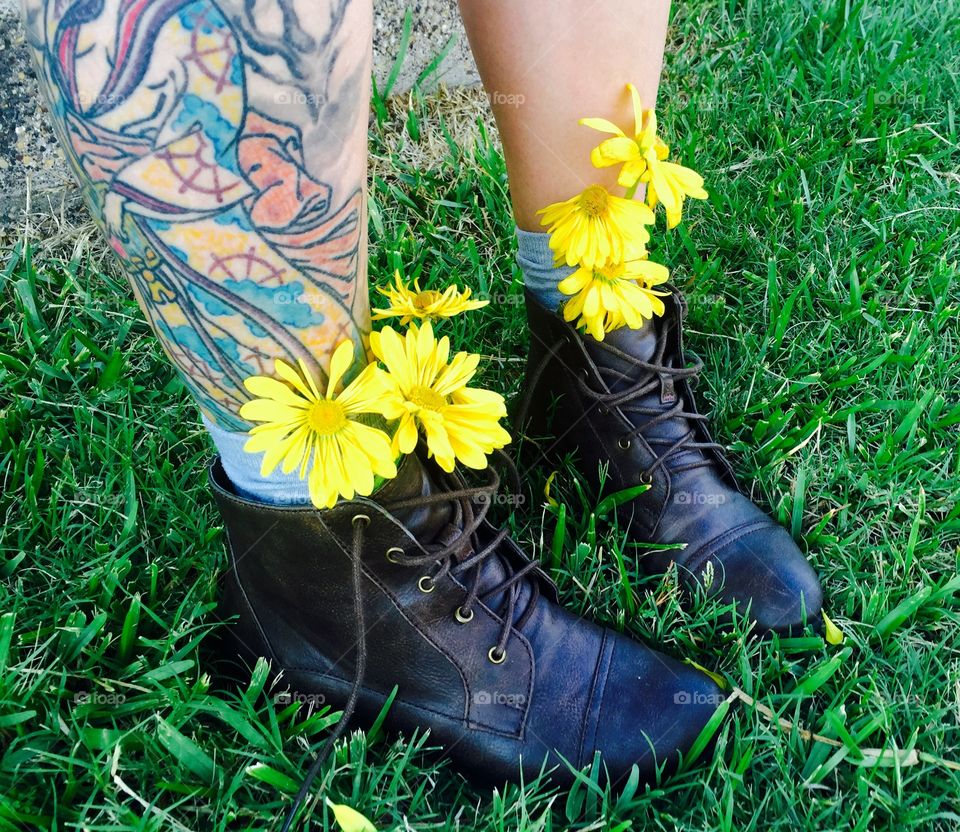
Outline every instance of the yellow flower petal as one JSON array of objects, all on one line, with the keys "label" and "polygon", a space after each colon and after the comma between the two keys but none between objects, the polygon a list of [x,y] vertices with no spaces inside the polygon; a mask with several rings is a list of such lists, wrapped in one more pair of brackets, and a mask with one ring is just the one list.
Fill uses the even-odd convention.
[{"label": "yellow flower petal", "polygon": [[605,140],[599,145],[597,149],[602,159],[611,164],[626,162],[632,162],[643,158],[642,152],[634,140],[624,136]]},{"label": "yellow flower petal", "polygon": [[394,287],[378,288],[378,292],[389,299],[389,307],[372,310],[373,321],[397,317],[401,319],[401,324],[405,325],[414,320],[448,318],[469,311],[485,307],[489,300],[471,300],[471,290],[468,288],[461,291],[456,285],[450,285],[441,291],[430,289],[422,291],[416,279],[410,286],[404,284],[398,270],[394,275]]},{"label": "yellow flower petal", "polygon": [[281,359],[275,359],[275,370],[280,377],[289,384],[293,386],[303,397],[311,401],[317,398],[310,389],[304,382],[300,374],[292,367]]},{"label": "yellow flower petal", "polygon": [[580,267],[570,275],[558,284],[558,289],[564,294],[572,295],[580,291],[592,278],[592,270],[582,267]]},{"label": "yellow flower petal", "polygon": [[626,86],[631,96],[634,118],[634,136],[640,136],[643,130],[643,114],[642,103],[639,94],[639,92],[634,84],[628,83]]},{"label": "yellow flower petal", "polygon": [[659,167],[663,169],[667,179],[675,182],[678,189],[687,196],[702,199],[709,198],[703,187],[704,182],[703,177],[691,169],[678,164],[666,162],[660,162]]},{"label": "yellow flower petal", "polygon": [[302,358],[298,358],[298,363],[301,372],[309,387],[311,401],[318,401],[321,397],[318,386],[310,370],[305,362]]},{"label": "yellow flower petal", "polygon": [[308,401],[280,381],[269,377],[261,376],[251,376],[244,380],[244,387],[255,396],[266,399],[270,399],[294,407],[307,407]]},{"label": "yellow flower petal", "polygon": [[577,328],[584,328],[597,340],[603,340],[608,330],[624,325],[639,329],[644,320],[663,313],[666,309],[657,292],[649,287],[666,282],[670,272],[663,266],[649,261],[637,260],[593,269],[580,269],[577,281],[571,282],[566,288],[581,287],[564,303],[563,314],[566,321],[577,320]]},{"label": "yellow flower petal", "polygon": [[626,136],[621,129],[613,123],[606,119],[600,118],[583,118],[578,122],[579,124],[601,132],[608,133],[621,137]]},{"label": "yellow flower petal", "polygon": [[632,188],[638,183],[646,171],[647,167],[646,161],[642,158],[625,161],[622,167],[617,180],[619,185],[626,188]]},{"label": "yellow flower petal", "polygon": [[239,411],[240,418],[248,421],[269,422],[274,423],[298,421],[304,419],[305,405],[293,404],[268,398],[262,398],[249,401],[242,405]]},{"label": "yellow flower petal", "polygon": [[479,355],[459,352],[449,364],[443,367],[437,375],[433,384],[433,389],[442,396],[448,396],[467,385],[475,374],[479,363]]},{"label": "yellow flower petal", "polygon": [[[633,84],[626,84],[632,100],[634,120],[632,137],[615,124],[603,118],[581,119],[581,124],[612,136],[594,147],[591,152],[591,161],[598,169],[621,163],[617,184],[628,189],[634,188],[641,182],[647,183],[647,203],[652,209],[658,201],[663,202],[667,217],[668,227],[675,227],[680,221],[685,197],[707,199],[702,177],[691,169],[666,161],[669,155],[669,146],[657,135],[658,125],[654,109],[643,110],[638,90]],[[597,256],[598,246],[586,247],[579,245],[572,234],[564,234],[551,241],[551,246],[558,254],[558,260],[573,265],[581,261],[590,266],[602,265],[619,260],[616,255],[606,260]],[[554,209],[544,215],[542,222],[547,226],[553,226],[564,219],[571,201],[548,207]],[[611,238],[612,250],[617,251],[620,245]],[[623,259],[631,259],[626,254]]]},{"label": "yellow flower petal", "polygon": [[352,416],[403,412],[402,402],[384,371],[373,365],[367,365],[339,395],[335,392],[356,361],[353,342],[346,340],[338,345],[331,358],[325,397],[321,393],[305,361],[299,361],[300,375],[288,364],[278,361],[275,366],[286,383],[268,377],[254,376],[245,380],[245,387],[261,397],[245,403],[239,410],[243,418],[260,423],[251,428],[243,450],[263,454],[260,471],[267,477],[280,465],[286,474],[299,468],[299,476],[307,480],[312,502],[319,507],[332,507],[340,497],[350,499],[357,494],[371,494],[377,476],[388,478],[396,475],[395,456],[388,436],[382,430],[353,420]]},{"label": "yellow flower petal", "polygon": [[505,417],[507,413],[504,399],[502,395],[494,391],[470,387],[465,387],[452,393],[450,397],[451,401],[456,404],[468,404],[476,407],[476,412],[486,414],[492,419],[499,419]]},{"label": "yellow flower petal", "polygon": [[589,268],[599,268],[612,263],[641,258],[646,254],[645,244],[649,241],[649,235],[644,226],[655,222],[651,209],[642,203],[612,195],[602,185],[591,185],[575,198],[543,208],[541,223],[548,227],[550,249],[554,251],[556,260],[571,266],[583,266]]},{"label": "yellow flower petal", "polygon": [[343,377],[354,362],[354,353],[353,342],[347,339],[337,347],[332,356],[328,372],[328,381],[326,395],[327,400],[332,398],[334,393]]},{"label": "yellow flower petal", "polygon": [[652,166],[648,158],[648,168],[651,174],[651,182],[656,191],[659,199],[667,210],[673,210],[677,208],[677,201],[674,192],[664,174],[662,164],[656,161]]},{"label": "yellow flower petal", "polygon": [[664,265],[648,260],[641,260],[628,264],[627,270],[630,275],[636,278],[640,278],[649,286],[662,284],[669,280],[669,269]]},{"label": "yellow flower petal", "polygon": [[333,812],[336,821],[344,832],[377,832],[375,826],[363,815],[354,809],[344,804],[336,804],[327,799],[327,804]]},{"label": "yellow flower petal", "polygon": [[385,432],[377,428],[357,422],[352,422],[348,430],[344,432],[344,440],[353,443],[367,458],[373,472],[379,476],[390,479],[396,476],[397,471],[395,459],[396,454],[392,451],[390,439]]},{"label": "yellow flower petal", "polygon": [[413,414],[409,413],[405,413],[401,418],[397,429],[395,441],[400,452],[405,453],[411,453],[416,446],[418,434],[415,420]]},{"label": "yellow flower petal", "polygon": [[845,636],[841,629],[827,616],[826,612],[822,610],[822,616],[825,627],[825,640],[832,645],[838,645],[843,643]]},{"label": "yellow flower petal", "polygon": [[[311,454],[312,436],[307,426],[303,425],[294,432],[287,440],[287,447],[282,459],[281,469],[286,475],[297,468],[302,468]],[[268,457],[265,453],[264,466]]]},{"label": "yellow flower petal", "polygon": [[509,441],[509,435],[497,423],[506,413],[505,403],[499,394],[466,386],[476,373],[479,355],[460,352],[451,358],[449,337],[437,339],[428,321],[420,326],[411,325],[403,338],[384,328],[379,338],[370,340],[374,350],[386,367],[394,388],[388,400],[403,409],[391,445],[396,452],[412,452],[422,432],[428,452],[444,470],[452,471],[456,462],[473,467],[485,467],[487,453]]}]

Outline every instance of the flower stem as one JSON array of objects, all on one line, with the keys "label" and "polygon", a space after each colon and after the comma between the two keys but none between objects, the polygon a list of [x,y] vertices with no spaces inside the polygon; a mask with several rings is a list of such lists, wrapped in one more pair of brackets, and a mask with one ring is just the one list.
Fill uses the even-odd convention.
[{"label": "flower stem", "polygon": [[625,193],[624,198],[629,200],[633,200],[637,191],[639,183],[639,178],[631,187],[627,188]]}]

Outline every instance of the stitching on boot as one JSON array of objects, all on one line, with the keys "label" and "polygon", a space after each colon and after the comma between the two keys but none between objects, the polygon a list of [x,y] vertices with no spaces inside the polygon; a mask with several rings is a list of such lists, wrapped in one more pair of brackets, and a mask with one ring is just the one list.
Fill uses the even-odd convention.
[{"label": "stitching on boot", "polygon": [[[522,633],[511,626],[511,636],[519,642],[527,654],[530,670],[526,694],[526,698],[519,727],[519,734],[510,733],[509,736],[518,736],[522,739],[525,735],[532,700],[536,670],[535,658],[528,640]],[[494,622],[500,624],[503,620],[492,612],[482,601],[477,601],[477,607]],[[452,574],[447,576],[465,591],[466,587]],[[469,705],[472,700],[472,693],[467,703],[467,710],[469,714]],[[466,683],[469,691],[469,682]]]},{"label": "stitching on boot", "polygon": [[[586,764],[584,760],[588,722],[592,711],[597,690],[599,686],[601,673],[603,674],[603,687],[605,692],[607,675],[610,661],[612,657],[612,648],[608,650],[609,632],[605,627],[602,631],[602,640],[596,666],[594,670],[586,712],[586,716],[581,725],[578,758],[575,765],[579,768]],[[600,716],[599,710],[593,725],[593,735],[591,748],[595,748]],[[601,707],[603,694],[601,692]]]},{"label": "stitching on boot", "polygon": [[[419,623],[409,616],[399,602],[398,597],[361,561],[361,570],[364,576],[369,580],[390,600],[397,612],[420,634],[422,638],[448,660],[456,670],[463,684],[465,697],[469,697],[469,684],[463,671],[452,654],[435,642]],[[401,531],[406,532],[382,507],[371,501],[363,500],[356,503],[375,510],[385,519]],[[350,559],[351,555],[344,547],[339,538],[329,527],[325,521],[318,516],[317,520],[340,549],[344,556]],[[469,714],[469,698],[465,702],[465,709],[463,720],[465,723]],[[344,504],[344,514],[346,509],[348,504]]]},{"label": "stitching on boot", "polygon": [[752,531],[769,526],[773,522],[768,518],[748,522],[727,531],[702,546],[689,557],[688,562],[682,566],[692,574],[698,572],[712,556],[725,547],[740,540]]},{"label": "stitching on boot", "polygon": [[227,541],[230,557],[230,568],[232,571],[242,598],[264,643],[271,655],[271,660],[279,665],[280,661],[272,644],[262,626],[240,578],[237,568],[236,557],[234,549],[228,534]]},{"label": "stitching on boot", "polygon": [[[412,709],[429,713],[447,720],[453,723],[458,723],[462,726],[466,721],[454,717],[449,714],[423,705],[410,702],[402,698],[398,692],[397,700]],[[348,687],[351,685],[351,681],[331,673],[321,673],[314,669],[306,667],[288,667],[287,672],[295,672],[316,677],[320,679],[332,679]],[[497,731],[484,725],[476,725],[472,723],[467,723],[472,731],[479,731],[516,740],[516,735],[512,732]],[[378,697],[386,698],[382,692],[363,683],[360,690]]]}]

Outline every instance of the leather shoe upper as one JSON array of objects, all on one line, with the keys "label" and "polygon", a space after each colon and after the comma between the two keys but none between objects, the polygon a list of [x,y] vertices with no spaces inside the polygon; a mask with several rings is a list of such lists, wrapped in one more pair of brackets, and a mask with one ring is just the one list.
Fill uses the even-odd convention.
[{"label": "leather shoe upper", "polygon": [[665,315],[634,330],[625,327],[608,333],[602,343],[581,334],[559,316],[527,296],[531,348],[519,421],[529,437],[543,437],[540,450],[555,457],[576,453],[585,476],[597,483],[601,466],[607,467],[607,488],[612,492],[647,483],[650,489],[619,508],[619,516],[637,542],[683,544],[683,549],[651,549],[641,556],[641,564],[649,573],[660,574],[674,561],[686,585],[703,584],[722,601],[735,604],[755,621],[759,631],[791,632],[807,622],[818,627],[822,596],[818,578],[788,533],[742,494],[720,446],[712,440],[704,416],[698,412],[691,384],[700,370],[699,362],[687,366],[682,347],[681,326],[685,311],[681,295],[671,288]]},{"label": "leather shoe upper", "polygon": [[[361,635],[367,662],[356,712],[357,722],[370,724],[395,686],[399,687],[385,725],[405,732],[425,728],[462,771],[478,781],[493,782],[536,776],[544,762],[556,767],[552,778],[563,785],[573,781],[569,767],[583,768],[600,752],[611,781],[625,777],[636,764],[645,780],[678,764],[724,696],[707,675],[619,634],[574,616],[558,604],[554,585],[505,535],[488,524],[474,492],[409,455],[397,475],[371,499],[344,500],[331,509],[263,506],[235,495],[218,464],[211,469],[211,482],[227,529],[231,557],[222,609],[231,618],[235,647],[250,660],[264,655],[285,685],[340,707],[351,689]],[[363,632],[358,635],[350,590],[351,560],[359,554],[362,577]]]}]

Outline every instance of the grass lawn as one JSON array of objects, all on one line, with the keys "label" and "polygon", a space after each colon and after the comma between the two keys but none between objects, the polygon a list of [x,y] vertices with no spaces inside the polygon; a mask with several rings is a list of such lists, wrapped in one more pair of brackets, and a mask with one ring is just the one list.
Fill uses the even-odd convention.
[{"label": "grass lawn", "polygon": [[[429,751],[430,737],[350,736],[316,782],[324,795],[360,809],[382,830],[714,829],[719,830],[960,829],[960,441],[960,279],[960,125],[960,3],[696,0],[676,4],[660,110],[676,156],[704,172],[712,195],[677,232],[656,235],[654,257],[668,263],[690,300],[689,344],[708,364],[700,388],[716,432],[754,498],[790,528],[823,576],[827,610],[847,636],[841,647],[811,637],[760,644],[719,628],[713,604],[680,610],[673,579],[647,579],[632,570],[623,537],[579,495],[574,467],[559,471],[551,492],[565,507],[564,525],[542,497],[548,468],[528,468],[528,499],[512,518],[518,534],[552,570],[567,604],[721,674],[768,710],[739,704],[719,729],[716,750],[676,778],[654,787],[607,793],[589,778],[569,795],[536,784],[492,792],[474,790]],[[233,689],[210,675],[219,578],[225,564],[224,535],[204,479],[210,447],[186,392],[141,317],[116,266],[87,225],[60,234],[40,216],[27,231],[8,230],[0,297],[0,506],[0,829],[262,829],[275,822],[338,714],[277,701],[260,675]],[[488,355],[486,382],[513,395],[519,386],[527,340],[502,159],[488,130],[458,144],[433,96],[376,102],[372,131],[371,276],[383,284],[396,266],[434,286],[455,279],[498,302],[447,327],[456,343]],[[832,742],[778,729],[771,713]],[[321,800],[311,829],[335,828]]]}]

